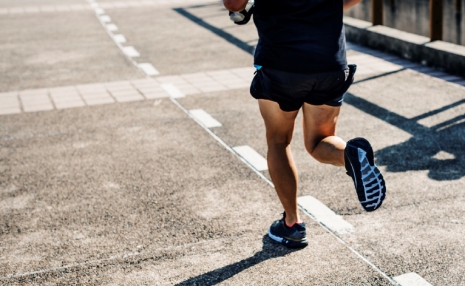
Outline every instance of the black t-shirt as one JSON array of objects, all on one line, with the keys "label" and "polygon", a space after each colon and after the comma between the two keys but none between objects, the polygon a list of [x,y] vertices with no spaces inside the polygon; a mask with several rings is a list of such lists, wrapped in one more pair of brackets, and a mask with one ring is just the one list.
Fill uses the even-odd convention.
[{"label": "black t-shirt", "polygon": [[335,71],[347,68],[344,26],[343,25],[343,0],[255,0],[254,20],[259,36],[259,41],[255,53],[255,64],[273,69],[298,73],[315,73]]}]

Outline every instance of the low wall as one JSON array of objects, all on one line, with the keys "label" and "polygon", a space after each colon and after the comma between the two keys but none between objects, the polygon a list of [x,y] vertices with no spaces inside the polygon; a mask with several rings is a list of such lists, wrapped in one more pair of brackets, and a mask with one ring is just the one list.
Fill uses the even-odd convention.
[{"label": "low wall", "polygon": [[429,38],[383,26],[374,26],[369,22],[364,21],[349,17],[344,17],[344,21],[347,40],[361,45],[391,53],[410,60],[421,63],[428,66],[438,67],[450,73],[465,77],[465,46],[457,45],[441,41],[435,41],[431,42]]}]

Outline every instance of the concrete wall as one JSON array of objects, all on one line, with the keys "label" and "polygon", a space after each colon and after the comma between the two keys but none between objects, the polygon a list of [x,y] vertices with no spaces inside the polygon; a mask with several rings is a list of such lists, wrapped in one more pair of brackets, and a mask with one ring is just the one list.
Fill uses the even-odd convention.
[{"label": "concrete wall", "polygon": [[[424,36],[429,36],[429,0],[384,0],[383,11],[384,25],[393,28],[412,33]],[[465,13],[465,0],[443,0],[443,40],[447,42],[458,44],[465,45],[465,21],[464,17]],[[363,0],[362,2],[344,13],[347,16],[358,19],[367,21],[371,21],[371,0]],[[454,1],[460,1],[461,5],[460,10],[455,9]]]},{"label": "concrete wall", "polygon": [[465,46],[458,45],[441,41],[430,42],[428,37],[418,35],[398,30],[384,26],[372,26],[370,22],[365,21],[349,17],[344,17],[344,21],[347,40],[376,49],[395,54],[401,57],[430,66],[441,68],[450,73],[465,77]]}]

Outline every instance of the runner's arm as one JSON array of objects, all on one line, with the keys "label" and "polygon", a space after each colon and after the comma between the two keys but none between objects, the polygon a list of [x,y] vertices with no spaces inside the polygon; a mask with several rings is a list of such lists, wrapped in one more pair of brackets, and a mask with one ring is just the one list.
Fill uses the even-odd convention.
[{"label": "runner's arm", "polygon": [[[346,10],[354,6],[362,1],[363,0],[343,0],[343,10]],[[225,1],[227,0],[223,0]]]},{"label": "runner's arm", "polygon": [[[244,10],[248,2],[248,0],[223,0],[223,3],[226,9],[232,12],[239,12]],[[343,0],[346,1],[348,0]]]}]

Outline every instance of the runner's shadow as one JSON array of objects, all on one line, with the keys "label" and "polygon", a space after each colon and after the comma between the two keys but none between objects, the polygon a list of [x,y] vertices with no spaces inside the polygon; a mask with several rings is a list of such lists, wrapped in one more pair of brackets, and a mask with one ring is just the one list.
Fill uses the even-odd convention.
[{"label": "runner's shadow", "polygon": [[237,262],[211,271],[189,279],[180,283],[176,284],[177,286],[198,285],[214,285],[222,282],[247,269],[269,259],[285,256],[300,249],[289,249],[270,240],[266,234],[262,239],[263,245],[262,250],[250,257]]},{"label": "runner's shadow", "polygon": [[418,123],[419,120],[432,116],[465,103],[464,99],[436,110],[431,111],[413,118],[406,118],[402,116],[347,92],[344,101],[347,103],[361,110],[413,135],[410,139],[402,143],[384,148],[375,152],[376,162],[378,166],[386,166],[387,172],[405,172],[411,170],[415,171],[424,170],[429,170],[428,177],[434,180],[440,181],[449,180],[456,180],[465,176],[465,115],[460,115],[447,121],[431,127],[427,127]]},{"label": "runner's shadow", "polygon": [[429,170],[428,177],[434,180],[440,181],[449,180],[457,180],[465,176],[465,122],[463,122],[439,131],[432,130],[429,134],[417,134],[407,141],[396,145],[390,146],[376,152],[377,164],[387,166],[387,171],[392,172],[403,172],[411,170]]}]

